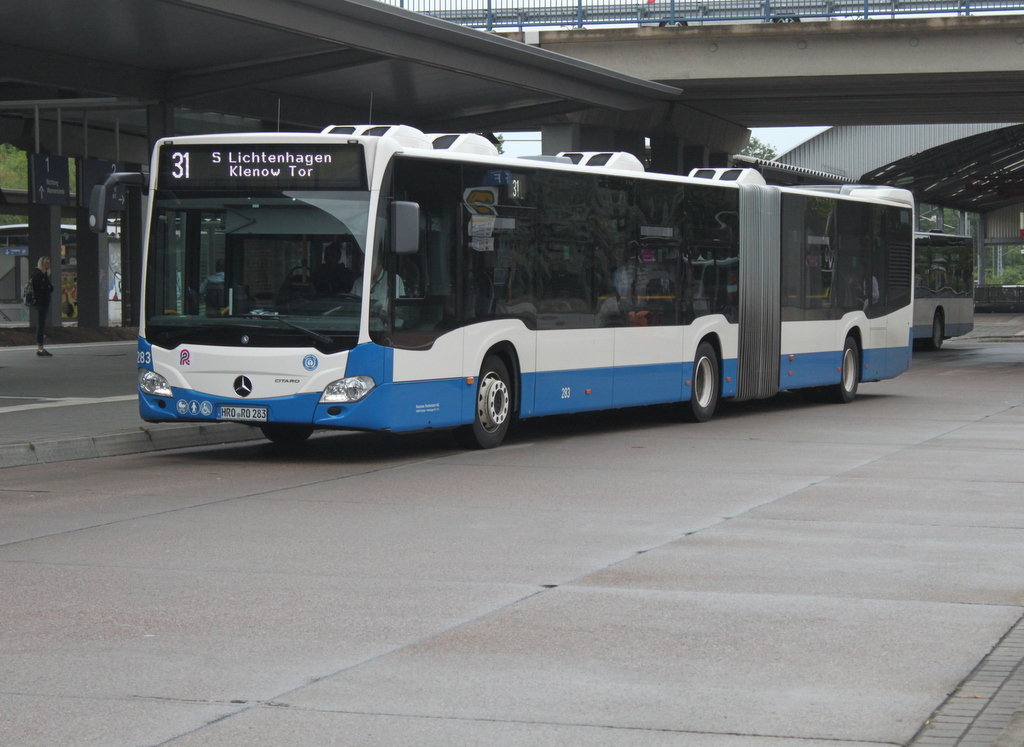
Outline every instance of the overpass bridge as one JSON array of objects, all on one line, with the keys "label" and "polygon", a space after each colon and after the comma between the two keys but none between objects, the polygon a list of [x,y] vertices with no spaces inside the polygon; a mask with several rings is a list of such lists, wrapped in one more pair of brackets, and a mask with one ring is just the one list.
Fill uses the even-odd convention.
[{"label": "overpass bridge", "polygon": [[562,26],[581,28],[603,24],[670,25],[682,26],[712,22],[760,21],[770,22],[795,22],[820,19],[831,20],[859,18],[892,18],[925,14],[963,16],[1024,11],[1024,3],[1017,0],[381,0],[431,17],[467,26],[486,29]]},{"label": "overpass bridge", "polygon": [[682,27],[613,28],[516,32],[508,35],[548,50],[646,80],[662,82],[683,89],[678,102],[703,113],[743,127],[1004,122],[1019,121],[1024,110],[1024,15],[983,17],[953,17],[787,24],[722,24]]},{"label": "overpass bridge", "polygon": [[682,89],[675,102],[648,109],[645,118],[636,113],[585,112],[547,120],[544,129],[545,151],[597,145],[602,150],[629,139],[624,133],[636,128],[647,131],[659,170],[684,172],[692,165],[714,165],[715,154],[737,153],[745,144],[749,127],[1020,122],[1024,108],[1024,14],[982,17],[925,17],[885,20],[771,24],[709,24],[701,26],[535,30],[508,33],[509,37],[610,70]]}]

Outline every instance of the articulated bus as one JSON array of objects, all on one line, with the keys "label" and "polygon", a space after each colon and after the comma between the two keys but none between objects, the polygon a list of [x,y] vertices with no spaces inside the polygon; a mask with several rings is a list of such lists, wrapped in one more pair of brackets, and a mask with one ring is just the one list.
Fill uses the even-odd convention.
[{"label": "articulated bus", "polygon": [[[688,177],[646,173],[634,155],[616,153],[577,153],[530,159],[503,157],[481,135],[431,135],[401,126],[332,126],[320,134],[257,134],[176,137],[159,141],[153,157],[138,359],[141,415],[147,421],[240,421],[257,425],[271,441],[302,444],[316,428],[403,432],[452,428],[469,448],[497,447],[514,419],[669,402],[690,421],[707,421],[721,398],[748,400],[799,388],[815,398],[849,403],[862,383],[896,376],[910,366],[914,205],[908,191],[873,187],[802,189],[767,186],[755,171],[706,169]],[[107,193],[119,180],[144,185],[141,174],[118,174],[93,193],[93,220],[100,226]]]},{"label": "articulated bus", "polygon": [[915,233],[915,281],[913,327],[914,338],[917,345],[927,350],[938,350],[945,339],[963,335],[972,331],[974,326],[974,272],[975,262],[974,239],[969,236],[938,233]]}]

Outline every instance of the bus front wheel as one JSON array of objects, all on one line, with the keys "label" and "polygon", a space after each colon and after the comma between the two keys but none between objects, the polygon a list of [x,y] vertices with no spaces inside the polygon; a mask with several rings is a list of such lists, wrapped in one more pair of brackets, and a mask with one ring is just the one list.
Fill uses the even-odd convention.
[{"label": "bus front wheel", "polygon": [[718,357],[713,346],[707,342],[701,342],[697,349],[693,366],[691,396],[689,401],[683,404],[683,416],[692,422],[706,422],[713,416],[719,397],[719,364]]},{"label": "bus front wheel", "polygon": [[472,424],[460,427],[456,432],[458,439],[462,445],[469,448],[486,449],[493,448],[501,444],[507,434],[513,414],[512,409],[512,393],[509,373],[503,361],[495,356],[489,356],[484,361],[477,385],[474,419]]}]

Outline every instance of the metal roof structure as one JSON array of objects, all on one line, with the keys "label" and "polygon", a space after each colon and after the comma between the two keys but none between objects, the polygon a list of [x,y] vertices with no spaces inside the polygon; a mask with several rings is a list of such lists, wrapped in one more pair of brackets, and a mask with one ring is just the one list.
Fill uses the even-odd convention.
[{"label": "metal roof structure", "polygon": [[[402,122],[430,131],[510,129],[550,116],[594,108],[633,110],[676,99],[680,89],[631,77],[517,42],[369,0],[104,0],[98,3],[77,0],[0,0],[0,116],[34,101],[74,108],[74,99],[87,98],[92,124],[114,120],[111,114],[166,103],[184,120],[178,131],[187,130],[190,116],[201,131],[277,128],[300,130],[319,129],[331,123]],[[119,114],[120,127],[146,126],[143,115]]]},{"label": "metal roof structure", "polygon": [[1020,203],[1024,200],[1024,125],[1019,124],[963,138],[916,153],[865,173],[860,182],[895,185],[911,190],[919,200],[948,207],[985,213]]},{"label": "metal roof structure", "polygon": [[792,165],[815,169],[851,179],[859,179],[861,175],[911,155],[923,152],[935,147],[1013,125],[1019,122],[1009,121],[1000,123],[966,124],[845,125],[828,128],[816,134],[777,157],[776,161]]}]

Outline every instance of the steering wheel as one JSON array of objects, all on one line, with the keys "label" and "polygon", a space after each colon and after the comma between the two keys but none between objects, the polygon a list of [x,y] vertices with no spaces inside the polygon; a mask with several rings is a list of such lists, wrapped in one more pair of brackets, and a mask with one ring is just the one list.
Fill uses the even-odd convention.
[{"label": "steering wheel", "polygon": [[[360,304],[362,299],[361,296],[347,293],[342,293],[330,297],[331,301],[339,300],[351,303]],[[323,316],[332,316],[341,314],[343,312],[351,312],[351,307],[346,305],[337,305],[320,314]]]}]

